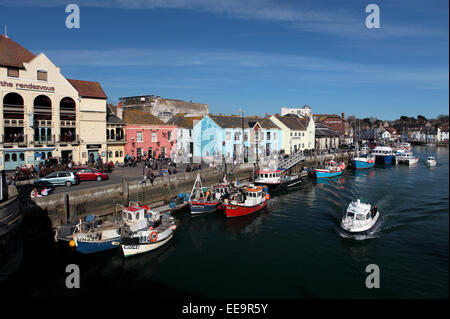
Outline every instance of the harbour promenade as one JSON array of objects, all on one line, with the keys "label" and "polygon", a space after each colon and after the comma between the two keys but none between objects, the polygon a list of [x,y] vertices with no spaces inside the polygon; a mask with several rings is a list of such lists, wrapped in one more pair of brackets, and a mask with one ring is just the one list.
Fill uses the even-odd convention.
[{"label": "harbour promenade", "polygon": [[[26,214],[37,210],[45,211],[49,218],[53,229],[62,224],[73,221],[91,214],[97,216],[110,214],[114,212],[117,204],[127,205],[129,201],[135,201],[155,207],[167,204],[170,199],[181,193],[190,192],[198,172],[205,186],[220,182],[223,178],[226,168],[228,180],[233,182],[237,180],[242,182],[251,180],[256,166],[252,163],[236,164],[230,164],[224,165],[220,164],[215,168],[210,168],[208,164],[203,164],[200,170],[189,172],[185,172],[184,164],[179,165],[179,173],[160,177],[156,177],[153,183],[143,177],[143,169],[142,165],[131,167],[115,169],[110,175],[110,180],[99,182],[84,182],[69,188],[63,186],[57,187],[48,196],[31,198],[29,195],[33,187],[33,180],[20,181],[16,183],[20,193],[22,213]],[[341,152],[334,154],[324,154],[316,156],[302,156],[300,161],[291,167],[290,171],[299,171],[306,167],[313,168],[320,162],[331,159],[342,160],[350,160],[351,152]],[[269,164],[268,162],[260,162],[260,167]]]}]

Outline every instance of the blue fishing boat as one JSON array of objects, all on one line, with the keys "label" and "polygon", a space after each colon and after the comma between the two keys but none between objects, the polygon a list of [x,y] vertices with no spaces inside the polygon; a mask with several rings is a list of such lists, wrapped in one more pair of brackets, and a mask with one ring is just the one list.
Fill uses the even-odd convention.
[{"label": "blue fishing boat", "polygon": [[226,177],[224,177],[224,182],[219,184],[214,185],[211,190],[202,186],[200,174],[198,174],[189,198],[189,204],[190,210],[192,215],[200,214],[204,214],[208,213],[213,212],[221,208],[222,204],[221,200],[224,196],[230,192],[230,187],[226,180]]},{"label": "blue fishing boat", "polygon": [[[136,203],[129,203],[131,205],[118,211],[116,209],[116,215],[113,220],[107,220],[97,219],[90,214],[84,221],[80,220],[76,226],[70,240],[69,245],[76,248],[77,251],[84,254],[104,251],[120,247],[121,234],[124,232],[135,232],[147,229],[152,219],[152,213],[147,205],[140,206]],[[121,214],[118,216],[119,211]]]},{"label": "blue fishing boat", "polygon": [[339,164],[333,161],[329,161],[324,164],[323,168],[317,168],[314,170],[316,175],[316,178],[328,178],[338,176],[342,174],[343,169],[345,169],[345,164],[343,163]]},{"label": "blue fishing boat", "polygon": [[385,146],[378,146],[372,151],[372,155],[374,155],[377,163],[388,164],[392,164],[395,159],[395,155],[394,151],[391,147]]},{"label": "blue fishing boat", "polygon": [[355,169],[367,169],[371,168],[375,166],[375,160],[376,160],[374,156],[370,156],[366,154],[365,154],[358,157],[356,157],[351,160],[351,166]]}]

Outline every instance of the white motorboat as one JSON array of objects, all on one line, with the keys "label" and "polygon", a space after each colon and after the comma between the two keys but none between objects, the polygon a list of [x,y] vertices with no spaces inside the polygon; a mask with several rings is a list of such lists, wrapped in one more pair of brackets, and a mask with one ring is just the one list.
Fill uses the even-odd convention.
[{"label": "white motorboat", "polygon": [[426,164],[429,166],[436,166],[437,163],[435,157],[429,156],[431,157],[427,157]]},{"label": "white motorboat", "polygon": [[362,233],[367,231],[371,229],[376,223],[380,215],[376,207],[376,206],[372,208],[370,204],[366,203],[362,203],[359,199],[356,201],[352,201],[348,207],[346,212],[342,219],[341,226],[344,230],[350,233]]},{"label": "white motorboat", "polygon": [[409,165],[417,163],[419,161],[418,157],[414,156],[411,152],[401,152],[401,153],[397,151],[396,155],[395,156],[395,160],[396,164],[405,163]]}]

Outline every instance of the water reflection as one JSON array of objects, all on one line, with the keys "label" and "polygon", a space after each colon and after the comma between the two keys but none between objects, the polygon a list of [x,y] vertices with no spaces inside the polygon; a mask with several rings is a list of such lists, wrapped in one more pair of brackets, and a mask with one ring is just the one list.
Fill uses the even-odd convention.
[{"label": "water reflection", "polygon": [[235,234],[250,235],[255,235],[260,232],[261,232],[263,224],[263,220],[267,219],[270,214],[266,208],[262,210],[253,214],[236,218],[227,218],[225,222],[225,231],[231,232]]}]

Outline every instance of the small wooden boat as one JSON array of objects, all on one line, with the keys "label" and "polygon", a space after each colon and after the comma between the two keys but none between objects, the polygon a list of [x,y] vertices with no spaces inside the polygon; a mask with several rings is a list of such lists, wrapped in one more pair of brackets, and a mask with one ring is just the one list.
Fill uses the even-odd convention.
[{"label": "small wooden boat", "polygon": [[235,192],[230,197],[230,199],[225,199],[223,205],[223,210],[227,218],[228,217],[236,217],[248,215],[256,212],[260,210],[266,206],[268,201],[270,197],[269,194],[264,191],[263,187],[251,184],[241,187],[237,188]]}]

